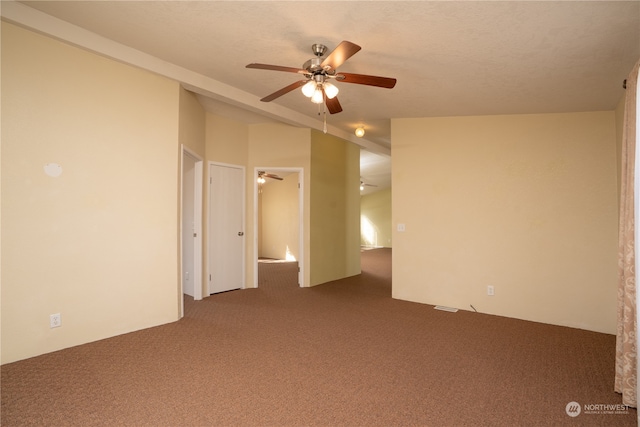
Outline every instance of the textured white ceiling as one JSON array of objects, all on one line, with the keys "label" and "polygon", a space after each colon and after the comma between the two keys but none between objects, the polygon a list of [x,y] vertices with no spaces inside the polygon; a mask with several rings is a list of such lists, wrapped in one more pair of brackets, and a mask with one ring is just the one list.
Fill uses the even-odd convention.
[{"label": "textured white ceiling", "polygon": [[[367,131],[365,140],[387,148],[391,145],[390,118],[410,117],[543,113],[613,110],[623,94],[622,81],[640,56],[640,2],[588,1],[335,1],[134,1],[50,1],[38,2],[26,1],[22,3],[107,38],[247,93],[253,102],[299,79],[295,74],[244,68],[252,62],[298,67],[312,57],[311,44],[322,43],[332,49],[344,39],[362,46],[362,50],[340,67],[339,71],[395,77],[399,81],[393,90],[338,82],[343,113],[328,116],[330,127],[351,133],[357,125],[364,124]],[[265,106],[263,112],[242,108],[248,98],[236,99],[233,107],[212,99],[202,101],[207,109],[251,122],[283,118],[292,122],[293,115],[303,115],[318,121],[318,108],[295,90]]]}]

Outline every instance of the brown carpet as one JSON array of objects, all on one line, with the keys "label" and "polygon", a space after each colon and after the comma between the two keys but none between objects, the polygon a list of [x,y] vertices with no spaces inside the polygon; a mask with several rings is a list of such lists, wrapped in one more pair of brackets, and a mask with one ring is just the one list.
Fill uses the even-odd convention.
[{"label": "brown carpet", "polygon": [[[187,301],[185,318],[177,322],[1,366],[2,425],[103,426],[484,426],[636,425],[636,410],[630,408],[625,414],[585,413],[606,410],[599,405],[620,404],[620,396],[613,391],[615,336],[464,311],[453,313],[438,311],[431,306],[390,299],[391,254],[387,248],[362,252],[363,274],[312,288],[296,287],[296,263],[271,263],[282,268],[276,281],[262,274],[260,288],[218,294],[199,302]],[[564,409],[571,400],[582,404],[582,413],[573,419]]]}]

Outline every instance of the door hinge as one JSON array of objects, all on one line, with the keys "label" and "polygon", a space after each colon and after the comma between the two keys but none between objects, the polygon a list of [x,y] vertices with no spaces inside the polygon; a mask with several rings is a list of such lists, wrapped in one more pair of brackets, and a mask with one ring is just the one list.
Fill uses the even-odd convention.
[{"label": "door hinge", "polygon": [[210,184],[212,184],[212,177],[210,177]]},{"label": "door hinge", "polygon": [[211,281],[211,273],[209,276],[209,281]]}]

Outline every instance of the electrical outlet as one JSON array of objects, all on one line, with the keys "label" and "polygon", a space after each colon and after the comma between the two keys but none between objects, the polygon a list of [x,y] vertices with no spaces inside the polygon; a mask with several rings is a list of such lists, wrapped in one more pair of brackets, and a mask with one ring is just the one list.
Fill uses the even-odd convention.
[{"label": "electrical outlet", "polygon": [[494,286],[487,286],[487,295],[490,296],[494,296]]},{"label": "electrical outlet", "polygon": [[62,326],[61,325],[61,314],[59,313],[55,313],[57,314],[51,314],[50,317],[50,328],[54,328]]}]

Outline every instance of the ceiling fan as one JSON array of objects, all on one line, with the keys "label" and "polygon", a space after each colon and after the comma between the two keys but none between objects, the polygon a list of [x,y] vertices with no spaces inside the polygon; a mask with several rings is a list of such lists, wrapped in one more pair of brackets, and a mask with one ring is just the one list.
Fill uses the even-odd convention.
[{"label": "ceiling fan", "polygon": [[304,75],[305,79],[291,84],[261,99],[264,102],[269,102],[300,87],[304,95],[310,98],[313,103],[320,104],[324,102],[329,112],[333,114],[341,112],[342,108],[337,98],[338,88],[329,81],[334,79],[338,82],[351,83],[386,88],[394,88],[397,79],[393,78],[341,72],[336,71],[342,64],[361,49],[361,47],[348,41],[342,41],[334,50],[325,57],[327,46],[320,44],[312,44],[312,50],[316,57],[305,62],[301,68],[255,63],[248,64],[246,68],[251,68],[295,73]]},{"label": "ceiling fan", "polygon": [[365,186],[373,187],[377,187],[377,185],[370,184],[366,183],[365,182],[361,180],[360,183],[360,190],[363,191]]},{"label": "ceiling fan", "polygon": [[283,180],[283,178],[275,174],[268,173],[264,171],[258,171],[258,182],[261,184],[265,182],[266,182],[265,178],[269,178],[277,180]]}]

